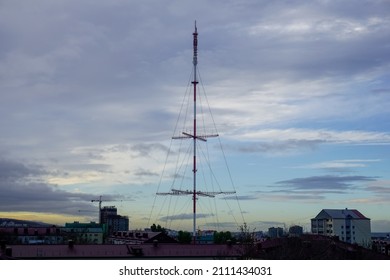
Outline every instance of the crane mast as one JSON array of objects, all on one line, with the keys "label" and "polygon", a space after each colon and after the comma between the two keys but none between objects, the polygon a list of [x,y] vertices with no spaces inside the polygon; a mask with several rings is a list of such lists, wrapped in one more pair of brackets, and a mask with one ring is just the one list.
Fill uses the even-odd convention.
[{"label": "crane mast", "polygon": [[102,221],[101,220],[101,207],[103,200],[102,201],[102,196],[99,196],[99,199],[92,199],[91,202],[98,202],[99,204],[99,223],[100,225]]}]

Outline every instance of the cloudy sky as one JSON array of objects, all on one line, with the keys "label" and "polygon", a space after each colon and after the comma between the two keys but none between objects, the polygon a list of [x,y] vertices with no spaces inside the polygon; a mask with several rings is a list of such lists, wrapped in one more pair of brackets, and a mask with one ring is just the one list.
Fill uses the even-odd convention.
[{"label": "cloudy sky", "polygon": [[120,214],[129,216],[131,229],[147,227],[152,223],[191,230],[191,197],[156,196],[155,192],[168,192],[171,186],[170,180],[179,181],[174,161],[166,157],[188,146],[176,147],[178,141],[171,141],[192,73],[192,33],[196,19],[199,35],[199,59],[200,89],[204,90],[220,138],[208,140],[208,149],[223,147],[223,157],[211,156],[210,162],[216,166],[215,176],[223,172],[222,164],[227,163],[231,185],[221,183],[223,189],[236,191],[236,195],[199,198],[199,228],[209,228],[216,221],[224,228],[236,229],[242,221],[259,230],[274,226],[306,225],[323,208],[355,208],[371,219],[372,231],[390,231],[390,15],[390,2],[385,0],[340,1],[324,0],[268,1],[254,0],[230,1],[84,0],[0,0],[0,217],[26,218],[54,223],[97,220],[97,204],[90,201],[102,195],[106,205],[116,205]]}]

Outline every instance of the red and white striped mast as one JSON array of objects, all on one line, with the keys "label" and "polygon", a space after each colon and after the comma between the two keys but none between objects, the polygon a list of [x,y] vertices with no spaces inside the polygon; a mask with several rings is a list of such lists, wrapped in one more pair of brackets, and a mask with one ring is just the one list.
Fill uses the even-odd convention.
[{"label": "red and white striped mast", "polygon": [[197,93],[196,91],[198,82],[197,79],[197,58],[198,36],[196,24],[195,20],[195,29],[193,35],[193,66],[194,78],[192,82],[193,86],[194,106],[193,113],[193,150],[193,240],[195,244],[196,240],[196,186],[196,174],[197,170],[196,161],[196,155],[197,131],[196,116],[197,110],[196,105],[196,101]]},{"label": "red and white striped mast", "polygon": [[218,134],[200,135],[197,134],[197,121],[196,123],[197,115],[197,71],[198,39],[198,34],[197,30],[196,21],[195,22],[195,29],[193,33],[193,72],[194,74],[192,83],[193,85],[193,134],[182,132],[183,136],[175,136],[171,138],[174,139],[192,138],[193,142],[193,187],[192,191],[188,190],[184,190],[172,189],[171,192],[165,193],[156,193],[159,195],[192,195],[193,203],[193,243],[196,244],[196,206],[197,196],[214,197],[219,194],[232,194],[236,193],[235,191],[225,192],[220,191],[218,192],[206,192],[197,190],[197,175],[196,177],[197,169],[197,140],[200,140],[206,143],[207,139],[206,138],[214,137],[218,137]]}]

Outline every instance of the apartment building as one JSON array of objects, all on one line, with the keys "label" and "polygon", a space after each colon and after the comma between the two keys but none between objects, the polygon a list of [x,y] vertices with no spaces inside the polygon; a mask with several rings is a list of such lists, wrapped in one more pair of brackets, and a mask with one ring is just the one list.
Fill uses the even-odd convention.
[{"label": "apartment building", "polygon": [[315,218],[311,219],[311,233],[316,234],[330,236],[337,236],[342,241],[353,244],[355,243],[368,248],[371,244],[371,228],[370,219],[366,217],[356,209],[350,209],[347,208],[343,209],[323,209]]},{"label": "apartment building", "polygon": [[271,238],[279,238],[284,236],[284,229],[280,227],[272,227],[268,229],[268,236]]}]

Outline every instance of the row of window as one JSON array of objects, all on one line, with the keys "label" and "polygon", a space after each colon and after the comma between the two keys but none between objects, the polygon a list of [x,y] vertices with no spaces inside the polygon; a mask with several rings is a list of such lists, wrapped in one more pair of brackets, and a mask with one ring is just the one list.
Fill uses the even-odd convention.
[{"label": "row of window", "polygon": [[87,236],[92,237],[92,236],[96,237],[99,235],[95,233],[96,234],[92,234],[91,233],[87,234],[82,235],[84,234],[81,234],[80,237],[83,237],[84,235],[86,236],[84,237],[89,237]]},{"label": "row of window", "polygon": [[[332,234],[333,232],[333,230],[326,230],[326,233]],[[346,235],[350,235],[351,233],[350,231],[346,231],[345,233]],[[355,235],[355,231],[352,231],[352,236],[353,235]],[[344,235],[344,231],[341,231],[341,234]]]},{"label": "row of window", "polygon": [[[312,228],[317,228],[322,229],[325,227],[321,224],[315,225],[317,224],[312,223]],[[333,226],[334,225],[330,224],[326,226],[329,228],[333,228]],[[351,228],[351,226],[346,226],[345,229],[347,229],[347,230]],[[341,229],[344,229],[344,227],[342,224]],[[355,229],[355,226],[352,226],[352,229]]]},{"label": "row of window", "polygon": [[[33,231],[31,229],[29,232],[29,228],[23,228],[23,234],[30,234],[28,233]],[[45,230],[46,234],[50,234],[55,232],[50,229],[52,228],[46,228]],[[19,234],[20,231],[19,228],[14,228],[13,230],[14,234]],[[34,230],[34,235],[38,235],[39,233],[38,229],[34,229],[33,232]],[[60,233],[60,229],[58,228],[56,228],[55,231],[56,234]],[[42,232],[42,230],[39,231]],[[20,229],[22,229],[21,227]]]},{"label": "row of window", "polygon": [[[346,226],[346,229],[349,229],[350,227],[351,226]],[[345,227],[342,225],[341,228],[342,229]],[[352,226],[353,230],[355,227],[356,226]]]},{"label": "row of window", "polygon": [[[342,242],[343,241],[350,242],[351,240],[352,239],[349,237],[345,237],[347,238],[341,237]],[[355,240],[356,242],[356,238],[355,237],[352,238],[354,242]]]}]

